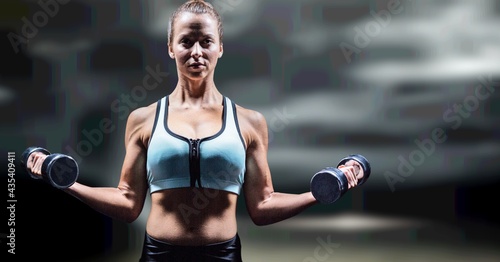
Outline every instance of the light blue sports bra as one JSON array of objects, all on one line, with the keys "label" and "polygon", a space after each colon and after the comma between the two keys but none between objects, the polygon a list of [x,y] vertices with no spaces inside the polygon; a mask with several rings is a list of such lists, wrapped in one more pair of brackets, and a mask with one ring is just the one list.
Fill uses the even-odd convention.
[{"label": "light blue sports bra", "polygon": [[231,192],[239,195],[244,181],[246,149],[239,128],[235,104],[227,97],[223,98],[222,128],[217,133],[211,136],[199,139],[190,139],[175,133],[168,128],[168,95],[157,101],[157,107],[154,124],[147,152],[147,178],[149,183],[150,193],[166,189],[190,187],[196,187],[222,190]]}]

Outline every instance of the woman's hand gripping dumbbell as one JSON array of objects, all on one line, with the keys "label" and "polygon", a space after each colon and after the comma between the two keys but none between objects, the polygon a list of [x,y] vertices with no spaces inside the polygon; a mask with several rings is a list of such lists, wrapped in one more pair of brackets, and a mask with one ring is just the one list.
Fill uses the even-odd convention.
[{"label": "woman's hand gripping dumbbell", "polygon": [[54,187],[61,189],[67,188],[74,184],[78,178],[79,170],[77,162],[72,157],[62,154],[56,153],[52,154],[47,150],[41,147],[28,147],[22,154],[21,159],[21,163],[31,177],[35,179],[43,179]]},{"label": "woman's hand gripping dumbbell", "polygon": [[342,159],[339,163],[336,168],[330,167],[325,168],[316,173],[312,178],[310,184],[311,192],[318,202],[325,204],[329,204],[335,202],[351,188],[362,185],[369,177],[371,170],[370,164],[364,156],[357,154],[352,154]]}]

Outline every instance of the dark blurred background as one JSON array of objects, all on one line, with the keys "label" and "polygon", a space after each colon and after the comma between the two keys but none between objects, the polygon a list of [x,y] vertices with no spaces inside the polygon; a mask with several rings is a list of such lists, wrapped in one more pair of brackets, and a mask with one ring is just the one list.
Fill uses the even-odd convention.
[{"label": "dark blurred background", "polygon": [[[258,227],[250,222],[241,196],[238,212],[245,261],[500,261],[500,217],[497,213],[500,163],[500,95],[497,91],[500,81],[500,2],[493,0],[366,0],[268,1],[218,0],[212,2],[224,19],[224,54],[216,70],[216,84],[220,90],[238,104],[264,113],[269,125],[269,161],[276,191],[296,193],[308,191],[310,178],[323,167],[336,165],[341,158],[352,153],[361,153],[371,161],[372,173],[366,184],[350,191],[333,205],[318,205],[293,218],[274,225]],[[31,179],[19,165],[20,157],[25,148],[35,145],[73,156],[80,165],[79,182],[94,186],[116,186],[124,154],[124,128],[127,114],[133,109],[153,103],[173,90],[176,80],[175,64],[166,53],[166,32],[170,15],[183,1],[145,0],[141,1],[95,0],[1,0],[0,5],[0,52],[1,166],[6,208],[15,203],[15,209],[4,208],[4,226],[0,234],[8,261],[20,261],[30,257],[51,261],[137,261],[142,244],[148,204],[138,220],[130,224],[113,220],[96,212],[75,199],[41,181]],[[16,171],[14,197],[8,195],[8,152],[15,156]],[[145,78],[153,87],[144,85]]]}]

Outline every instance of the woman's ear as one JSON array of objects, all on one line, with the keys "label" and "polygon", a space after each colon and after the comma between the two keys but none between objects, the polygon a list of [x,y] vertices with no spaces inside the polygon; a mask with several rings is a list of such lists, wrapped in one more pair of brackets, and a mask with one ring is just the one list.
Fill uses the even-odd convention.
[{"label": "woman's ear", "polygon": [[175,59],[174,53],[170,44],[168,46],[168,50],[169,56],[173,59]]},{"label": "woman's ear", "polygon": [[221,58],[223,54],[223,46],[221,43],[220,47],[219,58]]}]

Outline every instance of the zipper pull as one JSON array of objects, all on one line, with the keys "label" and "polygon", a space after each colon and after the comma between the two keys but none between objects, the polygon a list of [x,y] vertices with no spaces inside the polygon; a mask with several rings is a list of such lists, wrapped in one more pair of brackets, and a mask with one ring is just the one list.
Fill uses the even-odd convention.
[{"label": "zipper pull", "polygon": [[201,139],[190,139],[190,141],[192,149],[192,154],[194,157],[198,157],[198,148],[199,140]]}]

